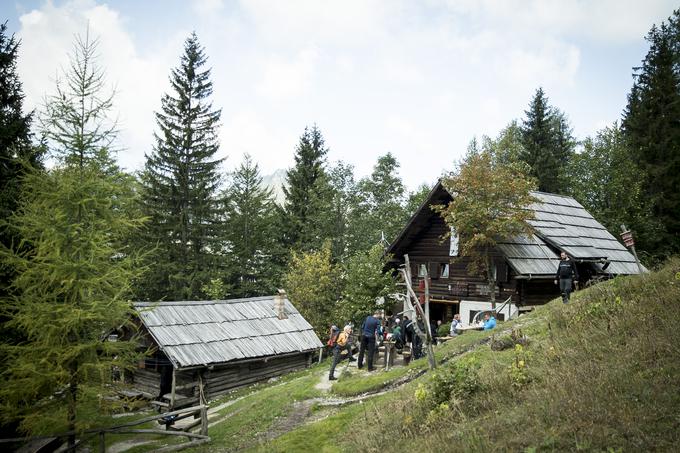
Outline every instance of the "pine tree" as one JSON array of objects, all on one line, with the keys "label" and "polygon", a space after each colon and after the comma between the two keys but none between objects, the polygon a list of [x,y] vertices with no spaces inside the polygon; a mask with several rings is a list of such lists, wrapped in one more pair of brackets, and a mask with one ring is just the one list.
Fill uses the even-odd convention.
[{"label": "pine tree", "polygon": [[[70,67],[57,91],[60,99],[49,97],[42,123],[51,128],[44,131],[58,165],[47,172],[35,170],[27,175],[19,207],[10,220],[11,227],[28,247],[0,248],[2,260],[18,271],[12,285],[16,293],[2,300],[2,313],[11,315],[9,326],[22,333],[25,340],[18,344],[3,343],[0,352],[7,362],[0,373],[0,416],[3,421],[19,420],[23,431],[36,434],[48,432],[85,429],[96,421],[92,414],[101,409],[101,401],[111,390],[112,367],[126,368],[132,364],[136,343],[125,341],[113,342],[103,341],[106,335],[130,321],[131,312],[127,298],[132,280],[139,275],[140,267],[135,253],[119,247],[131,231],[140,227],[143,219],[127,217],[134,193],[128,178],[116,172],[104,143],[112,143],[116,137],[112,129],[102,124],[107,112],[98,108],[103,79],[94,59],[97,41],[77,39]],[[82,131],[97,131],[102,136],[89,135],[90,141],[83,140]],[[58,129],[54,121],[59,109],[63,109]],[[73,449],[76,437],[72,434],[68,442]]]},{"label": "pine tree", "polygon": [[217,170],[222,160],[216,158],[218,147],[217,129],[221,111],[213,109],[209,98],[213,92],[209,69],[203,69],[207,59],[195,33],[186,40],[179,67],[172,71],[170,79],[173,93],[163,95],[161,112],[155,113],[159,132],[155,134],[156,144],[152,153],[147,156],[143,178],[143,209],[150,219],[147,239],[157,244],[157,251],[150,265],[149,278],[140,296],[150,299],[188,300],[201,297],[201,288],[218,272],[216,254],[219,249],[220,228],[219,223],[220,210],[217,190],[221,181]]},{"label": "pine tree", "polygon": [[564,193],[566,189],[564,171],[570,157],[573,153],[574,143],[571,130],[565,115],[557,109],[550,106],[547,98],[542,88],[538,88],[529,106],[529,110],[525,111],[526,117],[522,124],[521,131],[523,148],[519,156],[521,160],[528,164],[531,169],[531,175],[538,180],[538,190],[554,193]]},{"label": "pine tree", "polygon": [[271,189],[263,187],[258,165],[254,163],[249,155],[245,155],[243,161],[233,174],[231,183],[225,193],[226,214],[225,227],[225,236],[228,246],[226,257],[229,263],[230,275],[229,283],[233,289],[232,294],[238,297],[250,297],[274,293],[282,273],[280,245],[276,239],[276,223],[277,211]]},{"label": "pine tree", "polygon": [[315,124],[311,129],[306,128],[296,148],[295,161],[295,166],[287,172],[287,187],[284,187],[286,224],[286,235],[284,242],[287,246],[297,250],[310,250],[319,249],[327,237],[330,229],[329,223],[332,193],[325,167],[325,158],[328,152],[322,134]]},{"label": "pine tree", "polygon": [[648,204],[650,212],[662,224],[662,230],[656,234],[641,233],[639,248],[657,258],[680,252],[680,157],[680,64],[680,10],[676,10],[668,22],[652,28],[646,38],[650,44],[650,48],[640,68],[636,68],[635,81],[630,93],[622,124],[625,136],[643,180],[643,198]]}]

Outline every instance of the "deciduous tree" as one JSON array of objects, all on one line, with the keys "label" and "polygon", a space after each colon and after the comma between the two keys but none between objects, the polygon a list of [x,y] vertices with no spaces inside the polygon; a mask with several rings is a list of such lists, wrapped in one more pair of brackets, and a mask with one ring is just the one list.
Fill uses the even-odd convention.
[{"label": "deciduous tree", "polygon": [[499,240],[519,235],[529,235],[533,231],[527,221],[533,217],[533,212],[527,208],[535,201],[530,192],[535,186],[534,180],[527,175],[527,167],[519,163],[498,163],[491,150],[469,152],[456,171],[441,181],[454,198],[448,205],[437,207],[445,221],[460,237],[460,256],[471,258],[469,272],[486,274],[492,305],[495,309],[495,294],[496,278],[494,270],[493,252]]}]

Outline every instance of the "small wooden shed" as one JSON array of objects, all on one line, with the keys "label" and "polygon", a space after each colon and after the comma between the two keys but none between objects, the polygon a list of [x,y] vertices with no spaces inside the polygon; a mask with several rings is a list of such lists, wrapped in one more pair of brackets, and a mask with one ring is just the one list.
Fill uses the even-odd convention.
[{"label": "small wooden shed", "polygon": [[158,399],[158,404],[171,409],[214,398],[236,388],[284,374],[311,365],[314,352],[323,346],[312,327],[301,315],[283,293],[275,296],[228,300],[203,301],[141,302],[133,304],[140,320],[141,338],[154,353],[142,362],[132,375],[133,387]]}]

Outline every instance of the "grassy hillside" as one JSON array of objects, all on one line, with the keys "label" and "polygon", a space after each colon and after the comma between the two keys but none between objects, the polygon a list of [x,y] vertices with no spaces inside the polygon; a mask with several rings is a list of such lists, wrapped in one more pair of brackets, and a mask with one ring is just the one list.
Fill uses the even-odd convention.
[{"label": "grassy hillside", "polygon": [[327,371],[327,363],[290,377],[274,385],[259,387],[220,412],[223,419],[209,430],[214,442],[192,451],[312,451],[316,452],[425,451],[677,451],[680,432],[680,261],[676,258],[658,272],[643,276],[619,278],[577,293],[569,306],[556,301],[516,320],[500,324],[496,331],[467,333],[437,348],[439,369],[429,373],[425,359],[391,371],[368,374],[355,369],[335,382],[329,394],[314,387]]}]

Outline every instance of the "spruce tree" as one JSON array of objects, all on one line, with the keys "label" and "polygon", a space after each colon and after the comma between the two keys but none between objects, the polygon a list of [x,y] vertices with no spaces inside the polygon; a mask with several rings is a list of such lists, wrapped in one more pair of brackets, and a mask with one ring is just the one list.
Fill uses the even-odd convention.
[{"label": "spruce tree", "polygon": [[[102,98],[103,76],[94,59],[96,43],[88,38],[77,39],[69,72],[58,82],[57,95],[48,97],[42,123],[49,128],[43,131],[56,166],[46,172],[34,170],[26,176],[19,207],[10,220],[11,229],[25,242],[26,247],[0,248],[1,259],[18,271],[12,283],[13,295],[2,300],[2,313],[12,315],[8,325],[22,334],[25,340],[17,344],[3,342],[0,352],[7,362],[0,372],[0,418],[4,421],[18,420],[23,431],[34,434],[85,429],[97,421],[93,415],[101,409],[101,402],[112,390],[112,368],[123,369],[132,365],[136,343],[127,341],[105,342],[106,336],[130,321],[131,311],[127,301],[132,280],[139,275],[140,267],[135,253],[120,246],[132,230],[140,227],[142,219],[127,216],[135,194],[128,178],[115,171],[106,145],[113,142],[116,133],[102,120],[107,116],[106,108],[100,109]],[[68,439],[71,449],[75,444],[75,434]]]},{"label": "spruce tree", "polygon": [[578,201],[611,232],[617,233],[623,223],[635,231],[637,239],[647,242],[649,233],[653,235],[659,231],[659,222],[648,211],[648,207],[643,198],[642,181],[638,172],[634,170],[632,154],[618,123],[597,132],[595,137],[584,139],[582,151],[573,157],[568,167],[569,185],[569,194]]},{"label": "spruce tree", "polygon": [[[24,114],[23,109],[24,95],[21,82],[17,73],[16,66],[20,42],[13,36],[7,36],[7,23],[0,24],[0,244],[10,247],[13,242],[18,243],[21,239],[11,234],[9,230],[1,226],[16,211],[21,187],[21,181],[26,172],[26,167],[41,167],[41,153],[37,147],[32,146],[31,141],[32,135],[30,131],[33,117],[32,113]],[[5,295],[7,290],[5,285],[11,278],[12,274],[11,269],[0,265],[0,296]]]},{"label": "spruce tree", "polygon": [[216,255],[219,249],[220,234],[218,188],[221,181],[217,170],[222,160],[217,158],[218,145],[217,129],[221,111],[213,109],[209,99],[212,93],[210,69],[204,69],[207,58],[194,32],[185,42],[180,64],[171,74],[172,94],[163,95],[161,111],[156,113],[158,131],[155,135],[156,144],[151,154],[147,156],[143,178],[143,209],[150,219],[147,239],[157,245],[157,252],[149,265],[151,269],[140,297],[155,300],[163,298],[174,300],[188,300],[202,297],[201,287],[218,273]]},{"label": "spruce tree", "polygon": [[250,297],[274,293],[282,273],[280,245],[276,239],[277,211],[271,189],[263,187],[259,168],[249,155],[245,155],[241,164],[232,175],[231,183],[225,192],[226,217],[225,224],[225,236],[228,252],[225,257],[229,265],[229,283],[232,288],[232,294],[237,297]]},{"label": "spruce tree", "polygon": [[351,239],[351,250],[355,252],[361,251],[366,252],[373,246],[380,243],[384,246],[393,241],[407,220],[407,214],[404,208],[406,203],[406,190],[398,173],[399,163],[390,152],[385,155],[379,157],[370,176],[362,179],[358,184],[358,204],[352,214]]},{"label": "spruce tree", "polygon": [[641,233],[639,248],[657,258],[680,252],[680,157],[680,60],[680,10],[676,10],[668,22],[652,28],[646,37],[650,47],[641,67],[636,69],[635,81],[630,93],[622,124],[625,136],[643,180],[643,199],[647,202],[650,212],[661,224],[663,230],[655,234]]},{"label": "spruce tree", "polygon": [[549,101],[542,88],[539,88],[531,101],[521,128],[522,143],[523,147],[519,156],[520,159],[530,166],[532,176],[538,180],[538,189],[545,192],[558,193],[565,193],[566,189],[564,171],[570,157],[573,153],[574,143],[571,130],[565,115],[557,109],[549,105]]},{"label": "spruce tree", "polygon": [[327,173],[325,169],[325,158],[328,152],[322,134],[315,124],[311,129],[306,127],[296,148],[295,159],[295,166],[287,172],[287,187],[284,187],[285,200],[286,231],[285,244],[289,247],[299,250],[314,250],[320,248],[328,236],[332,193]]},{"label": "spruce tree", "polygon": [[350,224],[351,215],[356,208],[358,201],[356,183],[354,179],[354,167],[339,160],[329,169],[329,177],[332,194],[330,214],[330,227],[331,251],[333,262],[342,262],[347,259],[352,252],[350,240],[350,235],[351,231]]}]

